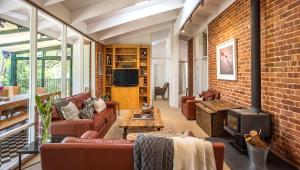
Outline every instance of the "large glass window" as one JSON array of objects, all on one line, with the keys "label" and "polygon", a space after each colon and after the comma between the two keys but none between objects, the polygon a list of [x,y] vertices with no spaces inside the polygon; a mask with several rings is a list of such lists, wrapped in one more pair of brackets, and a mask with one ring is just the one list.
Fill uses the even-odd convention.
[{"label": "large glass window", "polygon": [[82,52],[81,45],[81,34],[69,27],[67,27],[67,59],[68,59],[66,63],[67,67],[71,69],[67,69],[67,89],[67,96],[71,95],[72,94],[76,94],[81,92],[81,82],[80,75],[83,74],[79,71],[81,71],[82,64],[81,59],[81,50]]},{"label": "large glass window", "polygon": [[[41,96],[64,91],[67,97],[84,91],[90,91],[91,87],[91,40],[90,40],[71,28],[67,27],[67,35],[63,34],[63,23],[37,9],[37,19],[34,15],[30,15],[31,11],[36,12],[35,7],[22,0],[0,0],[0,98],[0,144],[1,148],[0,157],[0,169],[4,168],[11,161],[16,160],[17,154],[16,155],[17,148],[21,148],[33,139],[38,134],[33,134],[33,128],[28,129],[29,126],[37,126],[38,117],[36,116],[33,99],[30,93],[31,86],[35,83],[38,87],[34,91]],[[62,46],[64,38],[67,38],[67,52],[65,65],[62,65],[63,51]],[[30,52],[36,50],[36,68],[31,64],[35,59]],[[37,26],[37,31],[36,35],[30,32],[30,26]],[[37,44],[37,49],[30,49],[32,42]],[[62,88],[63,84],[62,77],[66,78],[66,87]],[[30,76],[35,74],[36,69],[36,81]],[[64,67],[67,74],[61,73]],[[36,43],[35,38],[31,39],[31,35],[36,37]],[[30,21],[36,21],[36,23]]]},{"label": "large glass window", "polygon": [[38,51],[37,55],[38,59],[38,63],[37,74],[38,72],[37,79],[38,93],[46,93],[61,92],[62,64],[61,60],[62,52],[62,31],[63,25],[51,17],[39,11],[37,21],[38,21],[37,25],[38,31],[37,39],[38,43],[37,42]]},{"label": "large glass window", "polygon": [[[30,67],[29,60],[31,56],[29,52],[30,48],[30,11],[31,7],[22,0],[1,0],[0,3],[0,75],[0,136],[9,132],[21,126],[28,124],[30,96],[29,91]],[[17,157],[16,148],[19,148],[25,145],[28,139],[27,130],[16,134],[13,136],[5,138],[0,138],[0,144],[1,148],[0,157],[0,169]]]}]

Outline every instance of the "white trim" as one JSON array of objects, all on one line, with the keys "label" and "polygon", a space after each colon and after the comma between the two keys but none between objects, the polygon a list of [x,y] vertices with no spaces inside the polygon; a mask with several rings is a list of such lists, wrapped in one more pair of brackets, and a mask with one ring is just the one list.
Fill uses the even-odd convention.
[{"label": "white trim", "polygon": [[62,43],[61,50],[62,48],[61,64],[62,68],[61,66],[61,97],[66,97],[67,93],[66,95],[66,67],[67,51],[67,27],[64,23],[63,25],[62,34]]},{"label": "white trim", "polygon": [[[94,97],[96,96],[96,80],[95,82],[96,76],[96,56],[95,43],[94,41],[90,41],[92,42],[91,45],[91,86],[90,84],[91,90],[91,96]],[[101,64],[100,62],[99,64]]]},{"label": "white trim", "polygon": [[80,84],[79,82],[80,86],[80,92],[84,92],[84,37],[82,34],[80,37],[80,47],[79,52],[80,50],[80,54],[79,58],[80,57],[79,61],[80,61]]},{"label": "white trim", "polygon": [[[34,123],[35,121],[36,114],[35,113],[35,104],[36,86],[36,76],[37,56],[37,8],[33,7],[31,7],[30,12],[30,57],[30,76],[29,85],[30,87],[29,92],[30,96],[29,103],[29,119],[28,117],[29,123]],[[28,143],[30,143],[34,141],[35,137],[35,129],[34,127],[30,127],[28,133]]]}]

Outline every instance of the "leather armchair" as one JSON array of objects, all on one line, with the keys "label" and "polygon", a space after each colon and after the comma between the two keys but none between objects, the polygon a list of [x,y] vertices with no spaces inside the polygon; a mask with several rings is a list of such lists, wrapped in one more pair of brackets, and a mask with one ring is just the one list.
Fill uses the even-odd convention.
[{"label": "leather armchair", "polygon": [[[196,103],[198,103],[201,101],[199,100],[195,100],[195,96],[182,96],[181,99],[181,111],[184,116],[189,120],[195,120],[196,118]],[[220,99],[220,93],[213,90],[209,90],[201,93],[201,97],[203,97],[203,100],[209,100]]]}]

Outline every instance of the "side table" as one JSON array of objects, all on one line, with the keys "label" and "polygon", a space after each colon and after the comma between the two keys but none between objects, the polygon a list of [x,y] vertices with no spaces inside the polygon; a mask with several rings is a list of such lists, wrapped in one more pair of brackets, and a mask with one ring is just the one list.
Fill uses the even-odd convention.
[{"label": "side table", "polygon": [[[41,143],[40,143],[39,139],[36,139],[36,140],[30,143],[17,151],[18,157],[18,169],[21,170],[22,162],[22,154],[29,154],[36,155],[40,153],[40,147]],[[61,143],[62,140],[68,136],[52,136],[50,144],[51,143]],[[27,167],[30,167],[38,163],[40,162],[38,162],[29,166]]]}]

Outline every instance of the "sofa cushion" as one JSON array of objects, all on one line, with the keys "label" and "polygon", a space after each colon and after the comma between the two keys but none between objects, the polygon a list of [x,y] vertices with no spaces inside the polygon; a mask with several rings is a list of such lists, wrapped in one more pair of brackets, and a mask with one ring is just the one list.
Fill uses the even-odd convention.
[{"label": "sofa cushion", "polygon": [[74,96],[76,98],[78,106],[78,109],[81,110],[84,108],[84,101],[92,97],[90,95],[89,93],[79,93],[81,94],[76,94],[78,95]]},{"label": "sofa cushion", "polygon": [[95,110],[97,113],[101,113],[105,108],[106,110],[106,104],[100,97],[97,102],[96,100],[93,101],[93,105],[95,109]]},{"label": "sofa cushion", "polygon": [[68,102],[70,103],[66,106],[65,107],[61,107],[61,110],[63,115],[66,120],[74,120],[79,119],[79,111],[75,105],[75,104],[72,103],[72,102]]},{"label": "sofa cushion", "polygon": [[57,111],[56,107],[53,105],[51,108],[52,112],[51,113],[51,120],[54,121],[61,120],[59,113]]},{"label": "sofa cushion", "polygon": [[59,116],[61,120],[64,120],[65,119],[62,113],[61,108],[67,106],[68,104],[68,103],[65,99],[61,98],[56,98],[55,100],[54,98],[53,105],[54,105]]},{"label": "sofa cushion", "polygon": [[70,96],[72,97],[66,97],[65,99],[68,103],[71,102],[78,108],[78,103],[76,99],[77,98]]},{"label": "sofa cushion", "polygon": [[80,112],[79,115],[81,119],[93,119],[94,117],[94,109],[90,108],[94,106],[85,106],[82,110],[78,111]]},{"label": "sofa cushion", "polygon": [[213,100],[215,96],[215,93],[213,91],[209,90],[205,93],[204,98],[204,100]]}]

